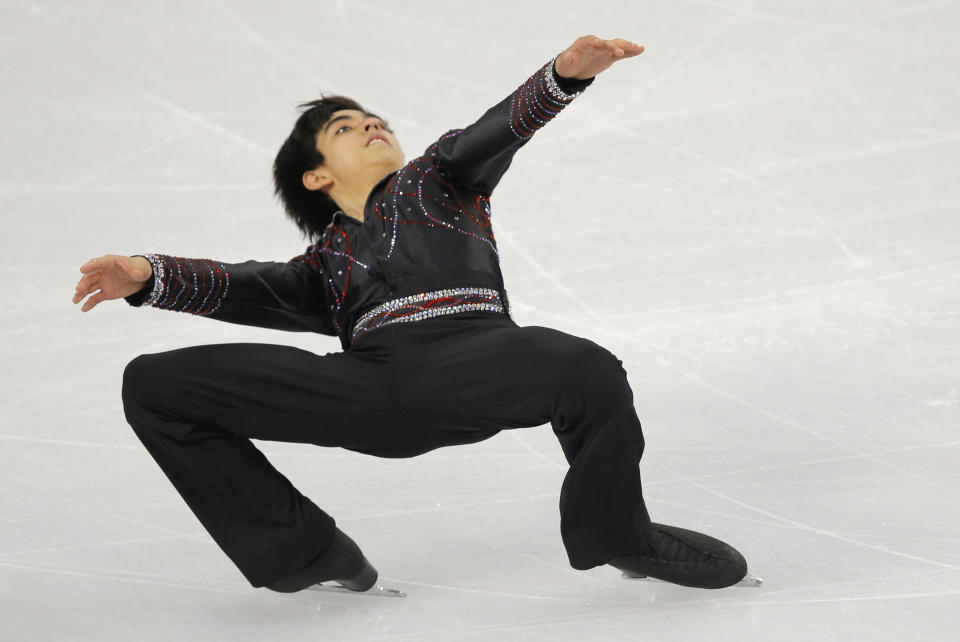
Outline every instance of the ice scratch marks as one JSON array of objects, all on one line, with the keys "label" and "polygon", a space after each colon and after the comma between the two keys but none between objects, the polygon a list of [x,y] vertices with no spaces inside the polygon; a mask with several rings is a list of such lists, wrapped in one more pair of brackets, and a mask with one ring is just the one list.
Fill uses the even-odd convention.
[{"label": "ice scratch marks", "polygon": [[559,470],[566,471],[568,466],[560,464],[534,448],[523,439],[518,430],[510,430],[509,433],[511,437],[525,449],[552,467]]},{"label": "ice scratch marks", "polygon": [[508,552],[519,557],[532,561],[553,571],[557,571],[565,575],[576,577],[579,580],[585,580],[594,582],[601,585],[610,585],[607,581],[602,580],[592,575],[579,573],[574,576],[570,567],[554,564],[534,555],[529,554],[493,540],[479,536],[465,528],[463,531],[463,535],[471,539]]},{"label": "ice scratch marks", "polygon": [[240,146],[264,155],[273,156],[273,151],[258,143],[229,130],[222,126],[207,119],[200,115],[170,101],[160,97],[148,91],[143,91],[141,95],[148,101],[174,114],[183,119],[211,132],[221,136]]},{"label": "ice scratch marks", "polygon": [[[693,59],[710,45],[733,27],[740,20],[741,16],[735,13],[685,53],[676,58],[661,71],[642,87],[638,87],[634,95],[638,96],[655,87],[662,82],[678,74],[689,61]],[[635,104],[632,100],[628,100],[620,107],[621,111],[627,108],[628,104]],[[754,3],[745,3],[749,5]]]},{"label": "ice scratch marks", "polygon": [[[510,498],[489,500],[456,504],[450,504],[400,510],[396,509],[349,517],[350,520],[371,519],[377,519],[388,517],[406,516],[427,513],[467,509],[536,500],[559,499],[559,493],[551,493]],[[344,517],[342,521],[348,521]]]},{"label": "ice scratch marks", "polygon": [[97,548],[154,542],[173,539],[181,539],[181,536],[171,535],[103,541],[86,544],[58,547],[52,547],[0,552],[0,556],[25,555],[94,549]]},{"label": "ice scratch marks", "polygon": [[[682,71],[685,65],[703,51],[711,44],[732,28],[741,18],[737,15],[732,15],[682,55],[675,58],[650,80],[638,86],[630,97],[624,99],[617,107],[612,110],[608,122],[620,122],[615,117],[637,104],[637,98],[648,92],[661,83],[675,76]],[[596,127],[591,133],[602,128]]]},{"label": "ice scratch marks", "polygon": [[[664,112],[632,116],[626,121],[622,120],[618,121],[618,127],[626,126],[630,129],[640,126],[647,126],[689,117],[711,115],[730,110],[734,111],[749,107],[755,107],[772,103],[783,103],[796,100],[808,96],[808,92],[785,91],[780,93],[725,101],[707,102],[691,104],[683,109],[674,109]],[[539,143],[542,146],[555,145],[573,138],[583,138],[583,133],[573,129],[558,133],[552,133],[548,139]],[[586,169],[581,166],[577,171]],[[596,175],[604,175],[597,171]]]},{"label": "ice scratch marks", "polygon": [[38,194],[70,193],[75,194],[120,194],[129,193],[142,194],[146,192],[157,193],[194,193],[213,192],[218,193],[264,191],[264,184],[238,183],[185,183],[173,184],[151,183],[124,183],[126,184],[60,185],[27,184],[21,185],[0,185],[0,196],[28,196]]},{"label": "ice scratch marks", "polygon": [[[605,600],[586,600],[582,597],[547,596],[527,593],[511,592],[466,588],[457,586],[412,581],[404,579],[402,584],[442,590],[445,592],[450,591],[499,597],[551,601],[574,602],[578,604],[591,603],[634,604],[634,602],[626,600],[621,601]],[[554,622],[553,618],[543,622]],[[425,635],[426,631],[415,636]],[[494,630],[500,626],[493,626]],[[442,631],[447,634],[448,629]],[[474,630],[473,626],[469,630]]]},{"label": "ice scratch marks", "polygon": [[[319,76],[313,67],[304,65],[299,59],[283,52],[276,43],[259,32],[222,0],[215,0],[214,4],[228,19],[232,21],[251,43],[307,80],[315,87],[323,86],[337,93],[352,94],[351,88],[339,86],[328,77]],[[434,128],[422,123],[397,115],[393,115],[388,119],[392,122],[412,127],[424,132],[435,133]],[[338,0],[335,7],[338,17],[344,25],[349,23],[349,16],[346,10],[346,5],[342,0]],[[366,58],[370,68],[382,68],[384,63],[373,58]],[[359,70],[358,77],[369,78],[369,70]],[[364,8],[354,3],[350,7],[355,10]],[[310,56],[304,54],[303,59],[309,60]],[[364,60],[361,52],[359,60]],[[323,50],[319,48],[314,49],[318,52]]]},{"label": "ice scratch marks", "polygon": [[960,566],[950,564],[926,558],[895,550],[883,545],[873,544],[844,535],[837,531],[818,528],[783,516],[748,503],[709,487],[689,477],[684,477],[681,473],[659,464],[666,470],[701,490],[707,493],[730,503],[760,514],[779,522],[826,537],[861,547],[910,560],[953,570],[960,570]]},{"label": "ice scratch marks", "polygon": [[73,191],[98,178],[110,169],[110,175],[115,175],[116,171],[134,161],[141,161],[173,143],[174,139],[170,137],[156,143],[117,158],[100,166],[95,170],[82,174],[75,179],[64,184],[50,185],[51,191]]},{"label": "ice scratch marks", "polygon": [[670,361],[649,345],[639,341],[622,330],[605,316],[598,312],[579,296],[542,266],[534,257],[516,244],[509,230],[505,230],[502,221],[498,224],[498,237],[514,246],[516,252],[520,254],[557,289],[570,299],[573,304],[581,309],[601,327],[624,341],[636,346],[649,354],[661,364],[677,372],[687,379],[737,404],[805,433],[812,435],[845,451],[859,455],[883,467],[922,481],[928,484],[935,484],[932,481],[908,471],[898,468],[867,453],[842,443],[829,436],[762,408],[734,394],[708,382]]},{"label": "ice scratch marks", "polygon": [[[50,381],[42,385],[32,387],[29,392],[21,394],[16,398],[0,404],[0,412],[8,413],[13,408],[37,398],[50,398],[53,391],[71,387],[76,384],[89,381],[92,376],[104,372],[113,372],[125,365],[130,356],[125,355],[97,361],[92,365],[74,373],[70,376]],[[196,330],[196,325],[190,325],[169,333],[163,339],[139,346],[143,352],[166,348],[172,342]]]},{"label": "ice scratch marks", "polygon": [[187,589],[236,595],[250,594],[247,590],[220,588],[194,583],[177,578],[169,580],[129,576],[118,571],[112,572],[81,569],[64,566],[48,566],[0,561],[0,567],[34,573],[47,573],[64,576],[97,579],[128,583]]},{"label": "ice scratch marks", "polygon": [[833,228],[827,224],[815,210],[805,207],[792,198],[785,192],[731,165],[722,163],[685,148],[649,137],[644,135],[644,140],[714,167],[775,197],[780,204],[791,210],[799,212],[816,222],[816,226],[812,229],[824,233],[841,251],[853,265],[858,267],[863,265],[863,261],[856,256],[845,241],[841,238]]},{"label": "ice scratch marks", "polygon": [[[886,141],[854,149],[846,148],[802,156],[789,157],[744,167],[744,171],[759,174],[778,173],[866,159],[873,160],[882,155],[892,155],[960,142],[960,132],[940,133],[931,138],[891,141]],[[883,184],[894,184],[922,179],[943,178],[956,175],[957,171],[952,168],[941,172],[925,172],[921,177],[904,177],[891,181],[883,181]],[[834,193],[854,193],[856,189],[851,190],[840,182],[828,187],[840,187],[842,190]]]},{"label": "ice scratch marks", "polygon": [[[759,466],[715,473],[684,477],[683,480],[703,480],[737,476],[750,473],[780,471],[791,469],[845,461],[854,461],[867,458],[874,458],[882,455],[903,453],[927,449],[940,449],[960,446],[960,441],[949,441],[940,443],[909,446],[879,450],[868,453],[860,453],[831,457],[809,459],[805,460],[768,466]],[[665,480],[645,483],[645,486],[674,483],[679,480]]]},{"label": "ice scratch marks", "polygon": [[[857,278],[843,278],[839,280],[761,294],[726,299],[710,302],[681,304],[644,309],[643,313],[649,316],[662,313],[675,313],[702,310],[711,310],[710,320],[753,314],[758,310],[758,304],[766,304],[762,309],[769,312],[793,308],[803,303],[802,297],[821,294],[832,291],[875,285],[893,280],[906,279],[909,285],[921,288],[926,285],[955,282],[960,278],[956,271],[960,260],[947,260],[936,263],[899,269],[887,273]],[[674,327],[703,322],[693,315],[686,318],[672,319],[667,324]],[[635,311],[611,311],[605,318],[619,320],[635,316]],[[662,283],[677,282],[696,277],[681,277],[649,280],[645,283]],[[741,273],[740,269],[711,274],[731,275]],[[654,329],[664,326],[648,324],[643,329]],[[768,303],[785,299],[789,300],[774,306]],[[561,276],[565,271],[561,270],[556,273]],[[854,294],[844,294],[849,298]]]},{"label": "ice scratch marks", "polygon": [[896,600],[927,599],[934,597],[944,597],[960,595],[960,590],[919,593],[894,594],[828,598],[810,599],[766,600],[740,602],[744,605],[780,605],[823,604],[854,602],[887,601]]},{"label": "ice scratch marks", "polygon": [[776,596],[809,592],[821,593],[826,590],[854,587],[875,584],[881,584],[886,587],[893,584],[902,586],[904,580],[919,580],[935,578],[939,579],[944,576],[956,575],[957,572],[951,569],[924,569],[926,570],[903,573],[899,573],[839,581],[835,582],[818,583],[811,585],[786,587],[775,589],[764,588],[764,597],[768,598]]},{"label": "ice scratch marks", "polygon": [[707,0],[686,0],[687,3],[716,9],[743,17],[748,18],[786,24],[794,26],[811,27],[817,27],[821,28],[832,26],[825,23],[820,23],[762,12],[751,7],[735,6],[730,6],[729,4]]},{"label": "ice scratch marks", "polygon": [[[250,42],[289,68],[295,71],[315,85],[319,83],[319,79],[313,71],[296,59],[289,56],[281,51],[271,42],[251,26],[221,0],[214,0],[214,6],[231,21],[246,35]],[[343,18],[345,17],[341,2],[337,3],[338,14]]]},{"label": "ice scratch marks", "polygon": [[40,438],[20,435],[0,434],[0,440],[20,442],[36,444],[43,444],[58,445],[80,447],[104,449],[115,449],[131,451],[143,451],[142,447],[124,444],[114,444],[62,439]]},{"label": "ice scratch marks", "polygon": [[[810,27],[810,32],[803,35],[808,39],[815,33],[829,30],[852,31],[859,35],[869,33],[888,40],[892,37],[899,39],[906,39],[912,36],[900,29],[885,29],[872,24],[864,20],[857,20],[855,24],[839,22],[820,22],[801,18],[789,17],[744,6],[734,6],[710,0],[685,0],[690,4],[713,8],[728,12],[746,18],[768,22],[779,23],[797,27]],[[875,20],[887,19],[916,11],[928,11],[939,7],[943,3],[936,3],[932,5],[922,5],[918,3],[913,3],[907,8],[881,15],[877,12],[871,12],[869,17]]]},{"label": "ice scratch marks", "polygon": [[930,485],[936,485],[936,482],[881,460],[874,455],[856,449],[820,432],[786,418],[778,414],[760,407],[747,400],[705,381],[697,375],[688,372],[662,357],[654,351],[636,341],[631,341],[649,353],[664,365],[675,370],[688,379],[724,398],[778,422],[827,442],[843,450],[854,453],[860,458],[866,459],[881,466],[918,480]]},{"label": "ice scratch marks", "polygon": [[203,544],[209,546],[216,546],[206,532],[198,530],[200,534],[196,534],[179,530],[130,517],[126,515],[115,514],[109,515],[113,520],[145,527],[155,531],[168,534],[181,539],[189,539]]},{"label": "ice scratch marks", "polygon": [[624,125],[624,120],[620,117],[624,112],[635,107],[639,102],[642,95],[648,92],[659,84],[677,75],[687,63],[733,27],[741,18],[734,14],[721,24],[683,54],[675,58],[650,80],[644,83],[637,83],[636,87],[631,94],[622,98],[619,104],[604,112],[604,118],[596,122],[588,129],[579,132],[577,136],[570,139],[561,151],[565,151],[575,146],[581,146],[584,140],[588,140],[600,131],[609,130],[613,122],[618,129]]}]

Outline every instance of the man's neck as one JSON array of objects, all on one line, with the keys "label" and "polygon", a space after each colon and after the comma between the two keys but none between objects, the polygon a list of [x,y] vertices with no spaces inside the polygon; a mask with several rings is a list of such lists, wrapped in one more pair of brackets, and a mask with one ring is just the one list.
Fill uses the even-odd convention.
[{"label": "man's neck", "polygon": [[374,174],[364,180],[360,180],[356,184],[339,186],[335,184],[331,189],[329,195],[343,212],[348,216],[361,222],[365,219],[364,207],[374,187],[386,176],[391,172],[381,174]]},{"label": "man's neck", "polygon": [[361,222],[364,220],[364,207],[370,191],[369,189],[364,196],[357,192],[353,191],[345,193],[341,192],[336,194],[331,189],[331,197],[344,214]]}]

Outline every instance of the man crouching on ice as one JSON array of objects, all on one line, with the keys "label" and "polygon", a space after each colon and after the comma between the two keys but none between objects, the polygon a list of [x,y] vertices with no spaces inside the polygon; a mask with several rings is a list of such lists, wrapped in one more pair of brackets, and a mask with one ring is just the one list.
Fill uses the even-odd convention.
[{"label": "man crouching on ice", "polygon": [[390,127],[353,100],[337,95],[307,103],[274,162],[275,186],[288,214],[312,243],[289,262],[228,262],[155,253],[104,256],[85,262],[73,301],[85,312],[103,301],[124,298],[129,304],[190,313],[233,323],[338,336],[344,351],[321,356],[295,347],[252,343],[199,345],[135,357],[124,370],[122,397],[128,423],[208,532],[253,586],[291,593],[331,580],[354,592],[374,588],[378,575],[356,543],[266,460],[250,438],[340,447],[380,457],[411,457],[440,447],[482,441],[504,430],[551,424],[569,464],[560,495],[561,534],[572,568],[584,570],[609,563],[629,577],[651,577],[692,587],[721,588],[750,578],[744,558],[731,546],[703,534],[651,522],[642,495],[639,463],[645,443],[622,362],[593,341],[543,327],[519,327],[511,317],[491,221],[490,197],[517,151],[616,61],[637,56],[644,48],[629,41],[582,36],[469,126],[445,133],[422,154],[407,163]]}]

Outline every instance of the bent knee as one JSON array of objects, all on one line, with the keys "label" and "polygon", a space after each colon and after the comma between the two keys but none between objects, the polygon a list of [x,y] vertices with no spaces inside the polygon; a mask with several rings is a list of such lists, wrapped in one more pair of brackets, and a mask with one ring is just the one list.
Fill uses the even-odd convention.
[{"label": "bent knee", "polygon": [[125,367],[123,373],[121,395],[124,406],[133,404],[144,405],[147,400],[155,397],[157,382],[163,379],[162,368],[157,354],[141,354],[130,361]]},{"label": "bent knee", "polygon": [[625,371],[621,360],[608,350],[590,340],[584,339],[576,349],[571,351],[569,363],[561,385],[568,390],[572,389],[591,397],[611,398],[630,394]]}]

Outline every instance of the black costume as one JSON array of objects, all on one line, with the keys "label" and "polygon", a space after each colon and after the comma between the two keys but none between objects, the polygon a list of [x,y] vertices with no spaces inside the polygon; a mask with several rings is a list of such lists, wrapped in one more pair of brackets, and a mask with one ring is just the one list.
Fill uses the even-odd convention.
[{"label": "black costume", "polygon": [[367,200],[362,223],[339,212],[320,240],[286,263],[249,261],[235,264],[157,254],[145,255],[154,267],[154,281],[126,301],[245,325],[338,335],[345,351],[321,356],[294,347],[249,343],[197,346],[136,357],[124,372],[123,401],[128,422],[208,531],[254,586],[263,586],[300,570],[329,544],[335,529],[333,519],[300,493],[256,450],[249,438],[337,446],[382,457],[409,457],[443,446],[481,441],[504,429],[552,424],[570,466],[560,494],[561,534],[572,566],[584,570],[645,547],[651,533],[637,466],[644,448],[641,429],[621,361],[591,341],[542,327],[518,327],[511,318],[490,221],[489,196],[519,148],[591,82],[558,79],[551,61],[471,126],[446,133],[424,153],[378,183]]}]

